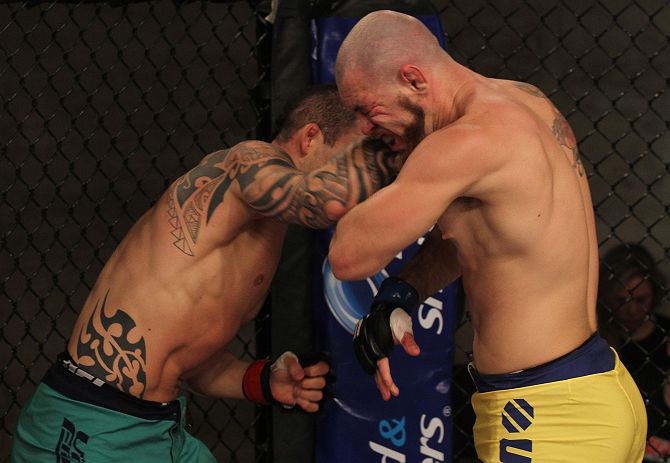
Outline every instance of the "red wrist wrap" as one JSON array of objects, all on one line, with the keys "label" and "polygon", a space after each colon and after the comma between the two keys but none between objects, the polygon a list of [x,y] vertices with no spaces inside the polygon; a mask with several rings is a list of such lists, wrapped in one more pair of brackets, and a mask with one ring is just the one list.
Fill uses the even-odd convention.
[{"label": "red wrist wrap", "polygon": [[251,364],[247,369],[244,375],[243,382],[243,393],[247,399],[253,402],[264,405],[268,405],[268,401],[264,398],[261,381],[261,373],[264,367],[268,363],[273,361],[269,359],[262,360],[257,360],[251,363]]}]

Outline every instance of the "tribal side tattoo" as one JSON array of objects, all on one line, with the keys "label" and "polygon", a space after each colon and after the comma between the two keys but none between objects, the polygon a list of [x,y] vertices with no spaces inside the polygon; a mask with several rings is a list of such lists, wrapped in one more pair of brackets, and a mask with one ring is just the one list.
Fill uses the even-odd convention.
[{"label": "tribal side tattoo", "polygon": [[105,310],[107,294],[102,302],[98,301],[86,326],[81,329],[77,346],[77,363],[89,373],[106,382],[114,384],[120,390],[138,398],[142,398],[146,385],[146,348],[144,339],[132,318],[125,312],[118,310],[110,317],[105,316]]},{"label": "tribal side tattoo", "polygon": [[559,143],[569,149],[573,154],[573,168],[575,168],[580,176],[584,176],[584,169],[578,149],[575,135],[565,118],[551,102],[546,95],[535,86],[525,83],[517,82],[512,84],[517,88],[533,96],[547,100],[551,106],[552,111],[554,115],[552,130]]},{"label": "tribal side tattoo", "polygon": [[394,153],[380,140],[364,139],[353,144],[316,170],[305,172],[296,169],[288,155],[270,144],[256,141],[243,142],[228,150],[213,153],[175,183],[170,191],[168,200],[170,221],[174,229],[175,245],[187,255],[193,255],[192,247],[197,241],[200,229],[207,225],[215,211],[223,202],[225,194],[233,182],[237,181],[247,203],[259,213],[284,223],[297,224],[315,228],[326,228],[335,224],[324,211],[327,203],[334,201],[348,208],[362,201],[388,183],[396,172],[392,167]]}]

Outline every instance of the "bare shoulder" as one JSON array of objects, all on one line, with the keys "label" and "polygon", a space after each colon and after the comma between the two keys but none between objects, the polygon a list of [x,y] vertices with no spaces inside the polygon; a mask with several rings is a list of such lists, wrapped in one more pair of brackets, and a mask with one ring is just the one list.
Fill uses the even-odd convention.
[{"label": "bare shoulder", "polygon": [[542,140],[537,134],[541,131],[548,131],[547,125],[532,111],[511,97],[484,89],[481,94],[470,103],[456,120],[426,137],[408,158],[398,179],[439,184],[443,190],[448,183],[448,199],[464,196],[474,197],[489,196],[491,192],[533,166],[526,158],[536,158],[535,163],[541,160],[536,154],[542,150]]},{"label": "bare shoulder", "polygon": [[[260,169],[275,165],[285,168],[293,168],[294,164],[289,155],[273,145],[262,141],[251,140],[239,143],[228,149],[214,152],[206,156],[196,167],[192,169],[175,182],[174,186],[179,203],[183,205],[185,201],[193,195],[196,191],[204,189],[208,195],[216,188],[221,194],[228,190],[231,182],[235,179],[239,181],[247,177],[254,178],[254,174]],[[247,179],[244,183],[251,181]]]},{"label": "bare shoulder", "polygon": [[485,143],[493,143],[493,147],[507,147],[517,153],[530,152],[540,148],[538,145],[543,137],[551,132],[556,122],[556,117],[561,115],[544,93],[535,86],[521,82],[509,81],[496,81],[497,83],[491,91],[484,92],[483,98],[474,106],[473,112],[480,123],[481,127],[485,128],[484,133],[480,138]]},{"label": "bare shoulder", "polygon": [[566,118],[543,92],[532,85],[520,82],[510,82],[511,87],[520,90],[531,97],[525,98],[525,102],[535,112],[549,130],[553,139],[557,142],[567,156],[576,172],[583,177],[584,175],[584,169],[579,152],[575,135]]},{"label": "bare shoulder", "polygon": [[548,97],[537,87],[531,84],[523,82],[513,81],[508,81],[512,87],[522,91],[535,98],[544,99],[548,100]]},{"label": "bare shoulder", "polygon": [[[239,143],[228,149],[214,152],[204,157],[200,163],[173,183],[165,196],[165,205],[168,213],[163,216],[172,228],[171,233],[175,236],[174,245],[187,256],[195,255],[201,243],[219,243],[234,237],[240,228],[259,215],[247,206],[247,200],[240,190],[251,186],[258,189],[264,185],[263,180],[271,172],[277,170],[294,172],[295,168],[291,159],[286,153],[269,143],[254,140]],[[207,225],[225,219],[225,227],[208,228]],[[216,235],[208,234],[206,230],[216,230]],[[231,212],[227,214],[216,213],[225,209]]]},{"label": "bare shoulder", "polygon": [[462,113],[459,118],[427,137],[434,146],[443,145],[450,154],[458,159],[457,152],[462,156],[461,160],[465,162],[472,162],[473,155],[477,153],[486,153],[484,161],[495,161],[498,156],[506,157],[510,150],[516,150],[520,141],[528,137],[528,133],[536,130],[537,121],[535,115],[513,98],[492,93],[484,93],[481,97],[469,104]]}]

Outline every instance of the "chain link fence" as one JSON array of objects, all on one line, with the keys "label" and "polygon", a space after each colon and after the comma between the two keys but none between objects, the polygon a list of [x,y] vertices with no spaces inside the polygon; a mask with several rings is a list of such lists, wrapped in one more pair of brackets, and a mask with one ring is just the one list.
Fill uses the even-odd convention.
[{"label": "chain link fence", "polygon": [[[217,3],[156,1],[132,3],[0,3],[0,415],[0,462],[8,461],[11,436],[19,409],[58,353],[62,351],[78,313],[101,268],[130,227],[151,206],[174,179],[197,164],[204,155],[249,138],[267,139],[270,127],[267,90],[269,27],[254,2]],[[670,275],[670,134],[670,95],[667,88],[670,75],[670,8],[666,0],[562,0],[433,0],[443,23],[452,57],[485,76],[526,81],[545,92],[573,126],[591,186],[601,255],[624,242],[647,247],[660,274]],[[192,432],[204,441],[221,462],[269,460],[268,420],[255,406],[242,402],[192,398]],[[455,460],[474,458],[471,434],[473,418],[468,399],[473,387],[464,367],[471,357],[471,328],[466,314],[456,333],[457,355],[453,389]],[[232,351],[249,360],[268,348],[255,341],[266,338],[267,318],[241,331]],[[659,313],[670,313],[667,285],[663,285]],[[655,363],[648,349],[643,351],[646,363]],[[659,408],[664,419],[670,419],[668,409]],[[632,335],[624,343],[638,345]]]},{"label": "chain link fence", "polygon": [[[269,26],[256,6],[247,1],[226,3],[157,1],[133,3],[0,3],[0,196],[0,461],[8,461],[11,434],[21,406],[68,339],[76,317],[105,262],[130,228],[176,178],[199,163],[203,156],[250,138],[268,138],[268,103],[263,91],[269,74]],[[195,397],[191,399],[192,431],[210,447],[219,461],[259,461],[267,457],[268,437],[265,418],[254,405],[241,401],[217,401]],[[260,318],[256,326],[245,327],[230,350],[247,361],[257,355],[256,339],[265,324]]]}]

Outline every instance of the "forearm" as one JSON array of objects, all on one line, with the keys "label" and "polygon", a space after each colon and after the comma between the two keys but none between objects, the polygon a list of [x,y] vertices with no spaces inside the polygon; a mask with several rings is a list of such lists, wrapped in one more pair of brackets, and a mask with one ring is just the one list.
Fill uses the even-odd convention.
[{"label": "forearm", "polygon": [[395,153],[382,141],[369,138],[363,138],[358,140],[334,157],[323,166],[307,175],[306,182],[317,179],[323,182],[322,199],[324,204],[334,202],[340,205],[338,213],[334,213],[335,221],[352,208],[368,198],[377,191],[391,182],[397,173],[391,165],[395,157]]},{"label": "forearm", "polygon": [[422,301],[448,285],[461,276],[461,272],[458,265],[455,246],[452,241],[443,239],[439,228],[435,226],[415,254],[396,276],[404,280],[417,290]]},{"label": "forearm", "polygon": [[386,234],[379,234],[374,227],[366,225],[364,220],[359,219],[368,211],[364,204],[361,208],[356,208],[346,215],[339,221],[329,245],[329,261],[335,277],[344,281],[362,280],[371,277],[381,271],[398,253],[397,248],[401,249],[405,246],[398,246],[394,238]]},{"label": "forearm", "polygon": [[184,381],[184,386],[193,392],[202,395],[215,398],[230,399],[244,399],[243,386],[243,379],[246,371],[250,364],[237,359],[230,352],[225,352],[212,362],[200,373]]}]

